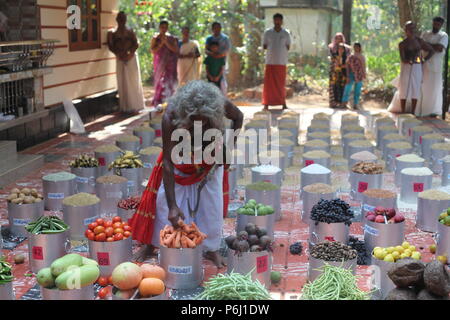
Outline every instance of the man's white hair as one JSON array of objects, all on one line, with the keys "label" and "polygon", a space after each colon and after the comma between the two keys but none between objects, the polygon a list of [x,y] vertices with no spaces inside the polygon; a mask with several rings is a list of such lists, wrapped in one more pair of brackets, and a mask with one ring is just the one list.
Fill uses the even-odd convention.
[{"label": "man's white hair", "polygon": [[168,111],[174,111],[175,115],[172,124],[178,128],[188,128],[194,125],[191,117],[196,116],[201,116],[209,119],[211,126],[219,130],[223,130],[224,124],[224,109],[225,99],[222,93],[217,86],[214,85],[201,80],[196,80],[188,83],[177,91],[173,97],[169,99]]}]

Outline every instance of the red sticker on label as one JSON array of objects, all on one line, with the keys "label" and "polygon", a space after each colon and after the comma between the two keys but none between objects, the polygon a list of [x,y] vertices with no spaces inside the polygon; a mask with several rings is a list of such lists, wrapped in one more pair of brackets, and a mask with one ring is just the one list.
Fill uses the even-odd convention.
[{"label": "red sticker on label", "polygon": [[308,166],[314,164],[314,161],[312,160],[305,160],[305,166]]},{"label": "red sticker on label", "polygon": [[324,238],[326,241],[335,242],[336,241],[333,236],[328,236]]},{"label": "red sticker on label", "polygon": [[414,192],[423,192],[424,190],[424,184],[422,183],[415,183],[414,182],[413,187]]},{"label": "red sticker on label", "polygon": [[420,136],[419,139],[419,143],[422,144],[422,136]]},{"label": "red sticker on label", "polygon": [[155,130],[155,136],[157,137],[161,137],[162,133],[163,132],[159,129]]},{"label": "red sticker on label", "polygon": [[397,158],[401,156],[401,154],[397,154],[396,157]]},{"label": "red sticker on label", "polygon": [[271,180],[263,180],[263,182],[269,183],[273,183],[272,182]]},{"label": "red sticker on label", "polygon": [[104,166],[106,165],[106,161],[104,157],[100,157],[99,159],[98,157],[99,164],[100,166]]},{"label": "red sticker on label", "polygon": [[43,260],[43,247],[33,246],[32,251],[32,256],[34,260]]},{"label": "red sticker on label", "polygon": [[408,135],[411,136],[412,134],[412,130],[410,127],[408,130]]},{"label": "red sticker on label", "polygon": [[259,273],[263,273],[267,271],[268,271],[268,255],[263,256],[257,257],[256,262],[257,266],[257,270],[256,270],[259,275]]},{"label": "red sticker on label", "polygon": [[368,188],[368,183],[366,182],[359,182],[358,187],[358,192],[360,193],[365,192]]},{"label": "red sticker on label", "polygon": [[109,266],[110,264],[109,253],[107,252],[97,252],[97,260],[99,265],[102,266]]},{"label": "red sticker on label", "polygon": [[143,141],[142,137],[140,135],[139,140],[140,138],[140,143],[142,146]]}]

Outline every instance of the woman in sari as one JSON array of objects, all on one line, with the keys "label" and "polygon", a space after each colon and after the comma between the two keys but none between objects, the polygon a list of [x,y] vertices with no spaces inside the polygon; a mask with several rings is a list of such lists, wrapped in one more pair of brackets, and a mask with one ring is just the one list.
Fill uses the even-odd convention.
[{"label": "woman in sari", "polygon": [[183,86],[191,81],[200,79],[201,70],[200,53],[199,46],[198,42],[194,40],[190,40],[190,31],[189,27],[184,27],[182,30],[183,39],[180,43],[178,62],[177,71],[178,69],[178,82],[179,86]]},{"label": "woman in sari", "polygon": [[342,99],[346,84],[346,71],[345,66],[347,57],[350,55],[351,51],[350,46],[345,44],[345,36],[341,33],[337,33],[334,38],[333,42],[328,46],[329,50],[330,60],[330,69],[329,92],[329,99],[331,108],[342,107]]},{"label": "woman in sari", "polygon": [[165,101],[174,94],[176,88],[177,78],[177,70],[178,42],[177,38],[167,33],[169,25],[167,21],[161,21],[159,27],[160,33],[152,39],[151,48],[154,57],[153,61],[154,67],[154,74],[155,92],[153,102],[153,106],[157,106]]}]

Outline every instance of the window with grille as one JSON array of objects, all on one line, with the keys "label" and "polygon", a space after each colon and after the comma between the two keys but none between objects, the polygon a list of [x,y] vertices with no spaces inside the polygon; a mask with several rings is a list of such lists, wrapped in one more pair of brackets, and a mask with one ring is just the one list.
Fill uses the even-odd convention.
[{"label": "window with grille", "polygon": [[68,0],[68,6],[73,5],[77,5],[81,10],[81,28],[78,30],[69,30],[69,47],[70,51],[75,51],[97,49],[101,47],[101,7],[101,0]]}]

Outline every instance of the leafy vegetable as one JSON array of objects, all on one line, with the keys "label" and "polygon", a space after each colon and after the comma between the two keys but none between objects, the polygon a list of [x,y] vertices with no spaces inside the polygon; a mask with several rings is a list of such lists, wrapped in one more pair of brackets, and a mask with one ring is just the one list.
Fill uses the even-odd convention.
[{"label": "leafy vegetable", "polygon": [[1,257],[0,260],[0,285],[3,284],[10,282],[13,280],[12,272],[12,268],[10,264],[4,260],[4,257]]}]

